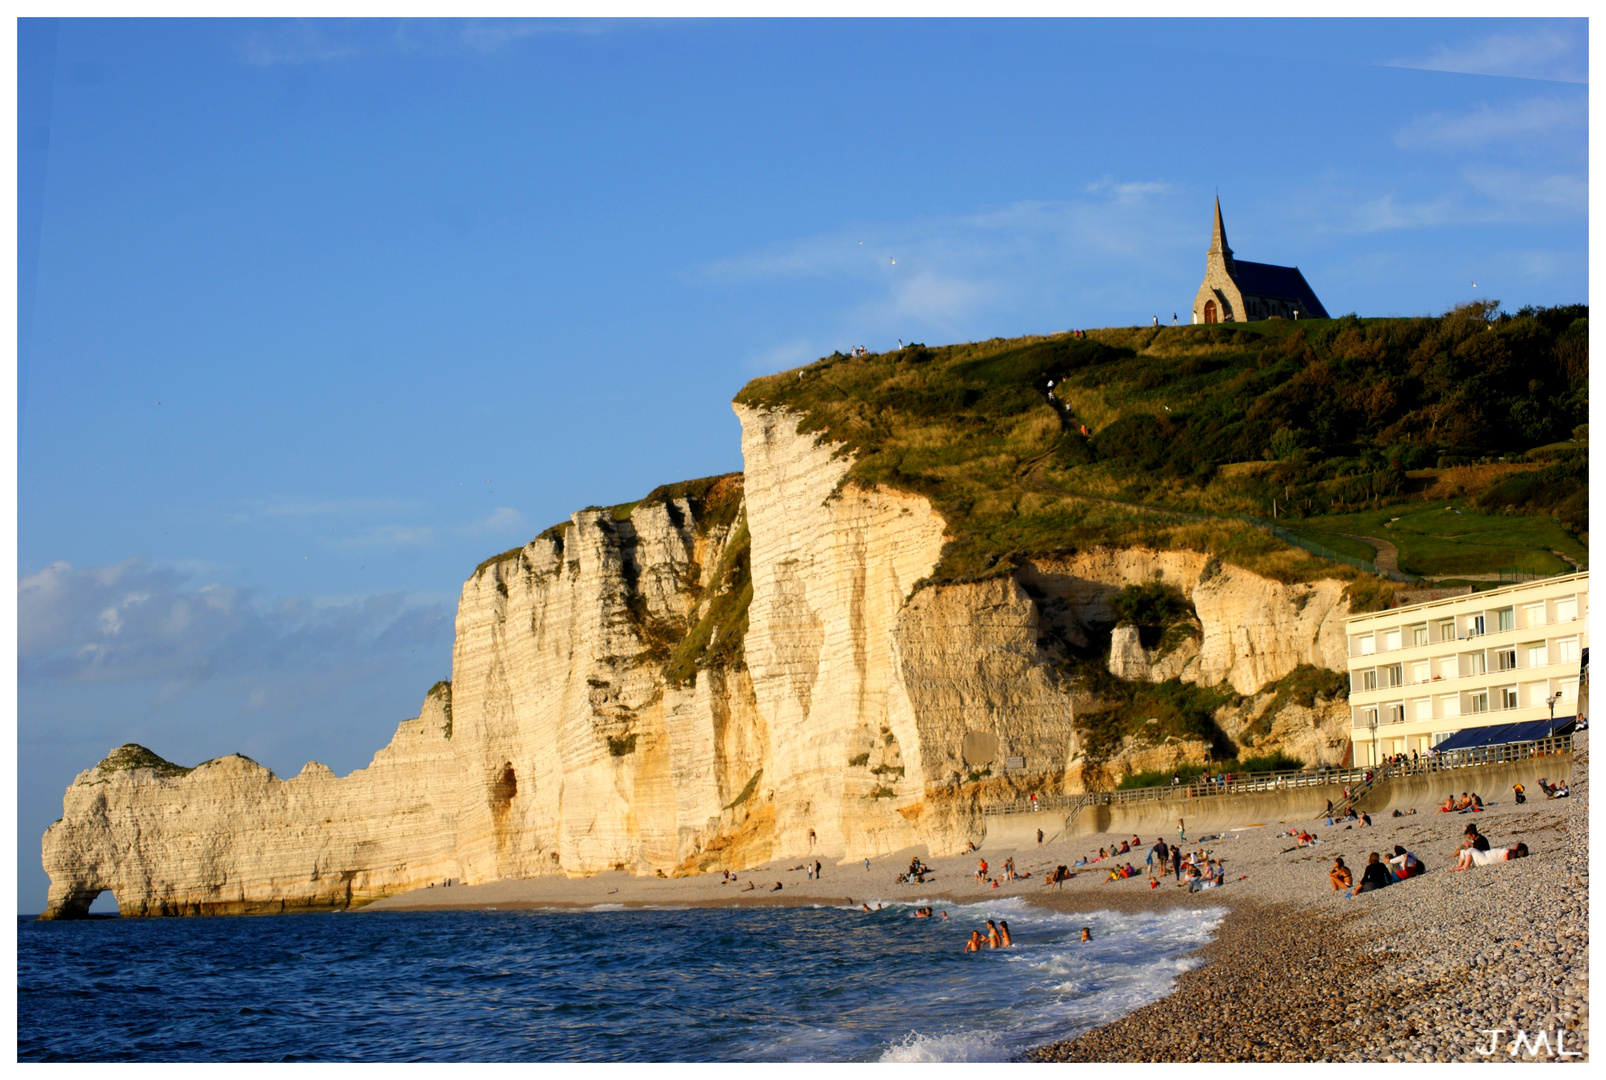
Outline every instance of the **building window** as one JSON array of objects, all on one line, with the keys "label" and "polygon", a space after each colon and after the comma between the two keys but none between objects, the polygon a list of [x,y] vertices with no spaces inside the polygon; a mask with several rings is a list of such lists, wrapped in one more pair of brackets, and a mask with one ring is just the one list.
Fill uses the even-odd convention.
[{"label": "building window", "polygon": [[1405,718],[1405,708],[1403,703],[1397,703],[1386,706],[1386,722],[1390,724],[1395,724],[1404,722]]},{"label": "building window", "polygon": [[1489,711],[1489,701],[1487,691],[1475,693],[1470,695],[1470,712],[1474,714],[1483,713]]},{"label": "building window", "polygon": [[1431,745],[1436,746],[1451,737],[1456,732],[1434,732],[1431,736]]},{"label": "building window", "polygon": [[1567,597],[1556,602],[1557,622],[1574,621],[1577,617],[1578,607],[1576,597]]},{"label": "building window", "polygon": [[1389,687],[1397,687],[1403,685],[1402,665],[1398,664],[1384,666],[1383,670],[1385,674],[1386,684]]},{"label": "building window", "polygon": [[1360,677],[1360,688],[1363,692],[1375,690],[1378,688],[1376,669],[1368,669],[1359,673]]},{"label": "building window", "polygon": [[1530,627],[1541,626],[1545,624],[1545,605],[1541,603],[1525,606],[1525,625]]},{"label": "building window", "polygon": [[1401,632],[1398,628],[1384,632],[1384,651],[1398,651],[1401,647]]},{"label": "building window", "polygon": [[1504,688],[1500,691],[1501,709],[1514,709],[1518,708],[1518,693],[1515,687]]},{"label": "building window", "polygon": [[1359,655],[1372,655],[1375,651],[1375,641],[1373,635],[1368,634],[1358,638]]},{"label": "building window", "polygon": [[1469,617],[1468,624],[1468,637],[1478,636],[1485,633],[1485,620],[1483,614],[1478,614]]},{"label": "building window", "polygon": [[1427,698],[1415,699],[1414,706],[1414,718],[1419,721],[1432,719],[1432,714],[1431,699]]},{"label": "building window", "polygon": [[1413,647],[1420,647],[1429,644],[1428,629],[1425,624],[1421,626],[1413,627],[1411,631]]},{"label": "building window", "polygon": [[1500,671],[1514,670],[1516,666],[1516,652],[1514,648],[1495,651],[1496,669]]},{"label": "building window", "polygon": [[1544,642],[1534,642],[1522,646],[1526,653],[1526,666],[1531,668],[1547,666],[1546,654],[1546,647]]},{"label": "building window", "polygon": [[1455,621],[1453,619],[1441,621],[1438,625],[1438,640],[1442,642],[1456,640]]},{"label": "building window", "polygon": [[1579,660],[1579,642],[1577,637],[1558,640],[1558,663],[1576,662]]},{"label": "building window", "polygon": [[1515,613],[1513,608],[1500,609],[1497,613],[1498,627],[1499,631],[1506,631],[1515,629]]},{"label": "building window", "polygon": [[1426,661],[1413,664],[1412,682],[1416,684],[1427,683],[1430,679],[1430,664]]},{"label": "building window", "polygon": [[1484,674],[1486,670],[1486,661],[1485,654],[1480,652],[1466,654],[1467,666],[1465,674],[1473,676]]},{"label": "building window", "polygon": [[1459,695],[1447,695],[1441,701],[1441,715],[1447,718],[1461,716],[1460,699]]}]

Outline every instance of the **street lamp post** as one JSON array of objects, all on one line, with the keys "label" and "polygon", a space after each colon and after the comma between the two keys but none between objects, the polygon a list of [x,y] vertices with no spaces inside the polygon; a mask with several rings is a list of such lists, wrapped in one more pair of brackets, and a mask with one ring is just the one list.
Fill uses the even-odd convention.
[{"label": "street lamp post", "polygon": [[1556,703],[1561,697],[1561,691],[1554,692],[1546,699],[1546,703],[1549,709],[1549,728],[1547,734],[1547,738],[1553,738],[1554,730],[1554,711]]},{"label": "street lamp post", "polygon": [[1376,710],[1372,710],[1368,718],[1369,722],[1370,734],[1371,755],[1373,759],[1371,764],[1374,768],[1378,765],[1376,746],[1376,731],[1378,727],[1378,720]]}]

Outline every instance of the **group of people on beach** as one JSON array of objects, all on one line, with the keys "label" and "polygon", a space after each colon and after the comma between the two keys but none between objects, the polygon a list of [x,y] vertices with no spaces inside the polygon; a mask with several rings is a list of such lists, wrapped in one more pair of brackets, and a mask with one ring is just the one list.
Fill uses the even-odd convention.
[{"label": "group of people on beach", "polygon": [[990,919],[986,921],[987,931],[985,938],[979,930],[973,931],[970,938],[966,943],[963,951],[967,953],[985,950],[1011,947],[1013,942],[1007,922],[1001,920],[997,923]]},{"label": "group of people on beach", "polygon": [[[1484,809],[1483,801],[1477,793],[1470,793],[1463,791],[1458,801],[1452,792],[1439,807],[1437,812],[1444,813],[1452,812],[1463,813],[1481,813]],[[1519,799],[1526,800],[1522,798],[1521,784],[1515,786],[1514,790]]]},{"label": "group of people on beach", "polygon": [[[1378,852],[1371,852],[1359,882],[1355,881],[1352,870],[1344,863],[1342,856],[1336,857],[1329,874],[1330,883],[1334,892],[1342,892],[1348,898],[1386,887],[1425,873],[1427,868],[1418,857],[1403,846],[1395,844],[1392,855],[1385,857]],[[1526,845],[1520,842],[1501,848],[1492,848],[1487,837],[1480,832],[1476,824],[1469,824],[1457,852],[1455,864],[1448,869],[1453,872],[1525,857],[1530,853]]]}]

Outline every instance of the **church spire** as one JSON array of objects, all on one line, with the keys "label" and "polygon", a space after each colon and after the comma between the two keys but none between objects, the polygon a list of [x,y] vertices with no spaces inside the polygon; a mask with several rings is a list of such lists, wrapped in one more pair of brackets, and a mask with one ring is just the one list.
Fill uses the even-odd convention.
[{"label": "church spire", "polygon": [[1218,196],[1215,201],[1214,223],[1211,247],[1208,254],[1221,254],[1226,260],[1230,261],[1232,257],[1232,250],[1228,245]]}]

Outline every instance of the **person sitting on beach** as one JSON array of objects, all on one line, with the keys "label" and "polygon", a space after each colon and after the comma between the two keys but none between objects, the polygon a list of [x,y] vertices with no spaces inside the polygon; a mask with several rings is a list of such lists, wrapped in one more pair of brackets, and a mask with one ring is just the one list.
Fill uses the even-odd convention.
[{"label": "person sitting on beach", "polygon": [[1524,785],[1518,783],[1513,786],[1514,798],[1516,803],[1520,805],[1526,802]]},{"label": "person sitting on beach", "polygon": [[1569,797],[1569,786],[1565,781],[1555,787],[1552,798],[1565,798]]},{"label": "person sitting on beach", "polygon": [[1460,849],[1472,848],[1487,852],[1490,846],[1487,837],[1480,833],[1475,824],[1469,824],[1465,831],[1465,838]]},{"label": "person sitting on beach", "polygon": [[1484,808],[1482,799],[1475,791],[1472,795],[1472,810],[1475,812],[1482,812]]},{"label": "person sitting on beach", "polygon": [[1108,853],[1105,848],[1101,847],[1099,850],[1098,858],[1094,861],[1101,861],[1108,857]]},{"label": "person sitting on beach", "polygon": [[1363,812],[1360,816],[1360,824],[1364,827],[1369,827],[1372,823],[1369,815]]},{"label": "person sitting on beach", "polygon": [[1333,891],[1337,892],[1349,889],[1354,884],[1351,872],[1341,857],[1336,858],[1335,863],[1330,872],[1330,880],[1333,887]]},{"label": "person sitting on beach", "polygon": [[988,947],[995,949],[1001,947],[1001,938],[998,929],[993,919],[986,920],[987,930],[987,939]]},{"label": "person sitting on beach", "polygon": [[1460,799],[1456,804],[1456,808],[1457,812],[1464,812],[1469,811],[1472,807],[1472,802],[1468,792],[1463,792]]},{"label": "person sitting on beach", "polygon": [[1118,851],[1113,853],[1117,855],[1130,853],[1130,845],[1125,841],[1123,841]]},{"label": "person sitting on beach", "polygon": [[1386,866],[1382,863],[1380,854],[1374,851],[1369,856],[1359,887],[1355,891],[1356,895],[1385,887],[1391,884]]},{"label": "person sitting on beach", "polygon": [[1466,870],[1473,866],[1484,866],[1492,863],[1526,857],[1529,853],[1526,844],[1518,843],[1509,847],[1491,851],[1474,848],[1463,848],[1459,854],[1457,865],[1451,868],[1452,872]]},{"label": "person sitting on beach", "polygon": [[1070,879],[1074,876],[1068,867],[1062,864],[1057,867],[1055,871],[1055,880],[1054,887],[1056,891],[1062,890],[1063,886],[1063,882]]},{"label": "person sitting on beach", "polygon": [[1086,854],[1073,864],[1078,867],[1082,867],[1088,865],[1089,860]]},{"label": "person sitting on beach", "polygon": [[754,891],[755,887],[755,883],[751,880],[749,880],[746,886],[742,891]]},{"label": "person sitting on beach", "polygon": [[979,883],[983,882],[987,874],[987,864],[985,859],[981,859],[978,864],[978,868],[975,875],[975,880]]},{"label": "person sitting on beach", "polygon": [[771,891],[781,891],[783,887],[781,882],[775,882]]},{"label": "person sitting on beach", "polygon": [[1404,880],[1421,874],[1424,870],[1424,866],[1416,856],[1408,851],[1402,845],[1395,845],[1392,856],[1387,860],[1389,867],[1399,880]]},{"label": "person sitting on beach", "polygon": [[1012,947],[1013,943],[1011,934],[1007,922],[1000,919],[999,926],[1000,946],[1005,948]]},{"label": "person sitting on beach", "polygon": [[984,946],[979,931],[973,931],[970,938],[966,944],[963,951],[967,953],[976,952],[980,951]]},{"label": "person sitting on beach", "polygon": [[1438,812],[1453,812],[1455,808],[1455,800],[1453,794],[1446,798],[1445,802],[1438,807]]}]

